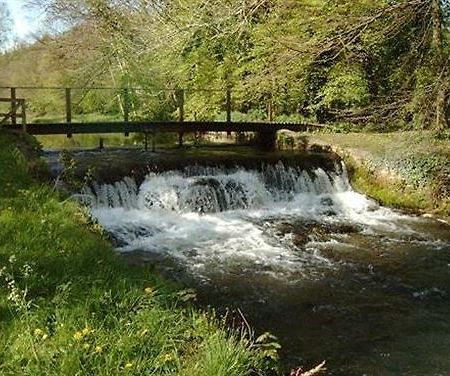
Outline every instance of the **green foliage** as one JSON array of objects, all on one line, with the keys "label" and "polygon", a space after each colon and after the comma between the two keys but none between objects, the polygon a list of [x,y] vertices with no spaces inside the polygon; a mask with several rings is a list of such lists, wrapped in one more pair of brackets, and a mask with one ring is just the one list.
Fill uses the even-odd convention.
[{"label": "green foliage", "polygon": [[[257,112],[266,112],[270,101],[274,119],[306,119],[312,121],[357,124],[354,129],[363,128],[358,124],[384,123],[388,129],[392,123],[402,128],[441,129],[448,127],[450,95],[449,52],[449,5],[439,0],[399,1],[368,0],[350,1],[307,1],[261,0],[250,3],[235,1],[206,3],[199,0],[189,0],[182,3],[169,0],[161,10],[159,3],[126,1],[122,2],[97,1],[40,0],[46,12],[57,22],[63,20],[73,27],[55,39],[44,37],[39,45],[25,46],[0,57],[0,81],[23,85],[117,87],[129,88],[128,98],[120,91],[90,89],[73,94],[74,115],[94,113],[120,118],[128,104],[131,119],[176,119],[175,91],[179,88],[186,89],[185,118],[192,120],[209,120],[220,118],[225,110],[225,87],[232,87],[233,111],[258,119],[264,118]],[[48,91],[43,95],[28,93],[30,118],[64,115],[64,91]]]},{"label": "green foliage", "polygon": [[370,97],[368,83],[363,71],[358,66],[351,66],[349,67],[342,64],[338,64],[329,71],[327,83],[323,86],[319,92],[319,101],[315,107],[321,108],[322,107],[328,110],[348,109],[352,109],[365,106],[368,104]]}]

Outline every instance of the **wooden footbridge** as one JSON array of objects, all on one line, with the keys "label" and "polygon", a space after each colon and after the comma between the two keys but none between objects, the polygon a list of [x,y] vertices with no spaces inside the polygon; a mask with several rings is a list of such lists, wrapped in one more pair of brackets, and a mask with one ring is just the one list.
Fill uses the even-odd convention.
[{"label": "wooden footbridge", "polygon": [[185,121],[184,116],[184,93],[182,89],[176,92],[178,116],[178,120],[149,120],[129,121],[129,107],[126,102],[123,108],[123,120],[115,121],[72,122],[72,103],[71,88],[65,88],[65,122],[28,123],[26,115],[26,98],[17,98],[16,93],[17,88],[9,87],[10,98],[0,98],[0,102],[8,102],[10,110],[6,113],[0,113],[0,127],[16,130],[20,130],[35,135],[59,135],[64,134],[71,138],[73,134],[96,134],[123,133],[126,137],[131,133],[141,133],[145,135],[145,144],[147,148],[147,135],[152,136],[157,133],[178,133],[179,146],[183,145],[183,134],[188,133],[227,132],[228,135],[234,132],[257,132],[258,145],[263,149],[271,149],[275,147],[276,133],[280,130],[289,130],[295,132],[302,132],[322,126],[317,124],[295,123],[281,123],[272,121],[272,114],[269,113],[269,121],[257,122],[232,121],[232,115],[231,92],[228,88],[226,92],[226,121]]}]

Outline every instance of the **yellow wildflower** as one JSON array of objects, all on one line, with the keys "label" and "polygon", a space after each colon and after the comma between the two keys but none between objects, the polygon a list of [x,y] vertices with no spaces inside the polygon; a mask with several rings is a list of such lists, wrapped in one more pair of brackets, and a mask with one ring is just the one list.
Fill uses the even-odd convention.
[{"label": "yellow wildflower", "polygon": [[155,292],[153,291],[155,291],[153,287],[146,287],[144,290],[145,293],[149,295],[153,293]]},{"label": "yellow wildflower", "polygon": [[168,353],[164,355],[163,360],[165,362],[169,362],[173,360],[174,359],[173,354],[170,354]]},{"label": "yellow wildflower", "polygon": [[124,365],[125,370],[126,369],[128,369],[132,367],[133,365],[133,363],[129,363],[131,362],[127,363]]},{"label": "yellow wildflower", "polygon": [[37,327],[34,331],[34,335],[36,336],[40,336],[44,334],[43,330],[42,330],[38,328]]},{"label": "yellow wildflower", "polygon": [[141,331],[139,335],[142,337],[146,335],[148,332],[148,331],[149,330],[145,329]]},{"label": "yellow wildflower", "polygon": [[48,335],[47,334],[43,334],[42,336],[42,340],[46,340],[48,337]]},{"label": "yellow wildflower", "polygon": [[82,331],[83,336],[85,336],[91,333],[92,331],[89,327],[85,327]]},{"label": "yellow wildflower", "polygon": [[75,338],[73,339],[80,340],[83,338],[83,333],[80,331],[76,331],[78,332],[75,332],[73,336]]},{"label": "yellow wildflower", "polygon": [[100,354],[102,352],[103,348],[100,346],[96,346],[94,350],[94,351],[96,354]]}]

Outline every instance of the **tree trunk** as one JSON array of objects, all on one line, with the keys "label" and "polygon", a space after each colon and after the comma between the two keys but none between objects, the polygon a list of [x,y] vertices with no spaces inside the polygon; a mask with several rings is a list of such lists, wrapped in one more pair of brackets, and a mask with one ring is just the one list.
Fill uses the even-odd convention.
[{"label": "tree trunk", "polygon": [[443,74],[442,80],[439,84],[436,100],[436,119],[435,128],[440,131],[449,127],[448,111],[450,103],[450,82],[449,71],[447,67]]},{"label": "tree trunk", "polygon": [[442,31],[442,26],[443,18],[441,4],[440,0],[431,0],[432,2],[431,6],[432,16],[433,32],[432,37],[432,48],[434,53],[437,58],[439,63],[443,63],[443,54]]},{"label": "tree trunk", "polygon": [[436,69],[441,70],[441,74],[437,77],[436,87],[435,108],[436,114],[434,128],[440,130],[448,127],[448,123],[447,112],[449,104],[450,93],[449,84],[450,83],[449,76],[448,61],[444,58],[443,43],[443,29],[442,31],[443,17],[441,5],[441,0],[431,0],[432,24],[433,29],[431,51],[433,59],[433,63],[436,64]]}]

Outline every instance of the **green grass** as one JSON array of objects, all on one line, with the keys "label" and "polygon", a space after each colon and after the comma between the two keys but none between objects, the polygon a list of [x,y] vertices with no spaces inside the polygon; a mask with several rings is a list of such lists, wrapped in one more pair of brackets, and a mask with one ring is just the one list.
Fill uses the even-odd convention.
[{"label": "green grass", "polygon": [[[72,122],[81,122],[83,123],[101,121],[123,121],[123,116],[120,114],[111,114],[91,113],[86,114],[72,114]],[[64,113],[58,114],[52,113],[54,114],[48,114],[41,116],[33,116],[33,114],[30,115],[29,122],[34,123],[61,123],[66,121],[65,115]]]},{"label": "green grass", "polygon": [[138,146],[143,144],[137,141],[133,136],[126,137],[122,134],[74,134],[70,139],[65,135],[35,136],[39,143],[46,149],[65,149],[88,148],[94,148],[99,147],[100,138],[102,138],[104,143],[104,147]]},{"label": "green grass", "polygon": [[178,291],[171,284],[155,275],[150,268],[124,264],[114,253],[109,243],[102,238],[101,230],[78,205],[61,199],[50,187],[33,179],[29,174],[37,170],[31,156],[35,152],[27,139],[0,131],[0,270],[0,375],[175,375],[234,376],[263,374],[268,363],[263,345],[251,340],[246,333],[226,330],[224,324],[211,313],[198,311],[187,302],[193,295],[191,291]]},{"label": "green grass", "polygon": [[450,140],[441,140],[435,137],[434,133],[430,131],[405,131],[403,132],[381,133],[316,133],[310,137],[311,142],[320,141],[329,143],[341,148],[364,151],[369,153],[374,157],[382,157],[388,154],[395,156],[406,152],[410,152],[412,147],[416,151],[432,153],[450,154]]}]

